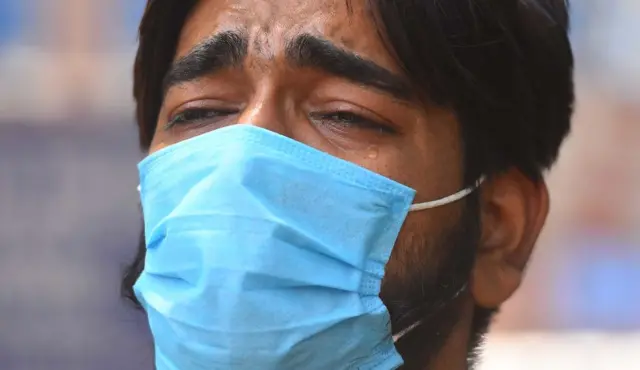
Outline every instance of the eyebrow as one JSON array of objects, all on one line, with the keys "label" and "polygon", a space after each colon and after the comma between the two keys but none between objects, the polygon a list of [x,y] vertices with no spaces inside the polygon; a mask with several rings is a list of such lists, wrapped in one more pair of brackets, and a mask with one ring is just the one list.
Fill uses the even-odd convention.
[{"label": "eyebrow", "polygon": [[[327,40],[311,34],[301,34],[285,45],[285,55],[288,63],[299,68],[311,68],[323,71],[327,73],[382,92],[404,101],[410,101],[413,97],[413,91],[410,84],[401,76],[381,66],[370,60],[363,58],[352,52],[341,48]],[[204,76],[214,74],[225,68],[240,67],[248,54],[248,38],[246,34],[236,31],[226,31],[215,35],[196,46],[185,56],[176,61],[170,68],[163,82],[164,93],[171,87],[195,80]]]},{"label": "eyebrow", "polygon": [[352,52],[341,48],[327,40],[310,34],[301,34],[291,42],[287,43],[285,53],[288,61],[298,67],[308,67],[324,71],[328,73],[380,91],[402,100],[411,100],[413,94],[410,84],[402,77],[368,59],[363,58]]},{"label": "eyebrow", "polygon": [[241,66],[248,53],[248,39],[247,35],[238,31],[226,31],[217,34],[207,39],[193,48],[187,55],[174,62],[167,73],[163,81],[163,89],[165,93],[172,87],[187,82],[195,80],[209,74],[213,74],[227,68],[237,67]]}]

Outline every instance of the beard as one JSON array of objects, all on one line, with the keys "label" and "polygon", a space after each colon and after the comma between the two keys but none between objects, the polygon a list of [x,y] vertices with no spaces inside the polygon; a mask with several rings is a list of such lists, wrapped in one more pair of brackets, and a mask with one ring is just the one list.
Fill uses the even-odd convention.
[{"label": "beard", "polygon": [[401,267],[401,272],[384,278],[380,295],[390,314],[393,333],[397,334],[419,322],[417,326],[399,339],[396,346],[406,362],[402,370],[422,369],[433,360],[443,347],[462,315],[461,300],[456,299],[467,287],[475,260],[476,250],[480,236],[480,223],[477,197],[473,195],[466,199],[462,212],[452,225],[437,235],[428,236],[413,232],[408,232],[399,239],[390,259],[390,264],[394,263]]}]

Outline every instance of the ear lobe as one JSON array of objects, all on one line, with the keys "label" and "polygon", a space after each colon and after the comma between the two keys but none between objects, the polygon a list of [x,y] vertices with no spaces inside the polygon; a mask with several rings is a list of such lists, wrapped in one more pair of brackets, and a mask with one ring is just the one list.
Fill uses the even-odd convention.
[{"label": "ear lobe", "polygon": [[521,284],[527,264],[544,223],[549,209],[549,199],[548,190],[544,182],[534,182],[518,171],[512,170],[493,179],[484,186],[482,191],[481,208],[482,236],[471,280],[471,291],[477,304],[486,308],[497,308],[513,294]]}]

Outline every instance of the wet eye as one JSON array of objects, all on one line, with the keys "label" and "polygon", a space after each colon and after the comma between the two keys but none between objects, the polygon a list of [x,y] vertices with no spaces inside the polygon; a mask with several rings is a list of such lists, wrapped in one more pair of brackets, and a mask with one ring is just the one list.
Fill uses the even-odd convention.
[{"label": "wet eye", "polygon": [[350,112],[341,111],[339,112],[334,112],[314,114],[314,118],[321,121],[322,123],[337,126],[344,130],[349,129],[363,129],[375,131],[382,133],[397,133],[394,129],[386,125]]},{"label": "wet eye", "polygon": [[174,126],[179,125],[194,123],[202,123],[213,120],[221,118],[237,113],[237,111],[231,110],[210,109],[200,108],[195,108],[182,111],[173,116],[167,124],[166,128],[170,128]]}]

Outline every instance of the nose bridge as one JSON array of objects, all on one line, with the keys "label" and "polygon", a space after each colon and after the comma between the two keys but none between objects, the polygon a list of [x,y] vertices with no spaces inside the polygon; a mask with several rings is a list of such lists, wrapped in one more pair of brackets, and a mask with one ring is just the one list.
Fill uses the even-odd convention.
[{"label": "nose bridge", "polygon": [[273,83],[265,83],[256,90],[245,108],[238,119],[238,123],[252,125],[262,128],[267,129],[285,136],[292,137],[291,122],[287,122],[292,118],[287,116],[286,111],[284,107],[286,103],[275,87]]}]

